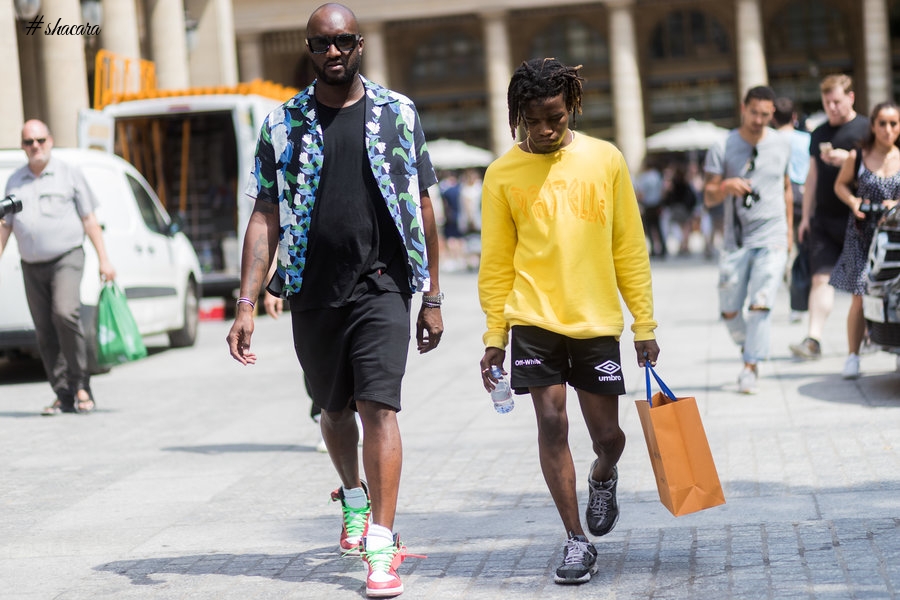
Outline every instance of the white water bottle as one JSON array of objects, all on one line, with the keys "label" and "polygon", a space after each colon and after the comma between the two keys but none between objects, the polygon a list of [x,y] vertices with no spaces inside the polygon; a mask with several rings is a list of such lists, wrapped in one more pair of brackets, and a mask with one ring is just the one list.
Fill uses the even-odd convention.
[{"label": "white water bottle", "polygon": [[491,397],[496,412],[503,414],[507,413],[513,410],[514,406],[514,398],[509,383],[503,376],[502,370],[499,366],[491,365],[491,374],[497,381],[494,388],[491,392]]}]

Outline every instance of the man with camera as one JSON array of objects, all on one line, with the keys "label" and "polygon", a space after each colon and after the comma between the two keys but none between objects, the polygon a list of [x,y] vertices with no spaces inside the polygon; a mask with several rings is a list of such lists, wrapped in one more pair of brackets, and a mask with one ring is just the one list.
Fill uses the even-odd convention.
[{"label": "man with camera", "polygon": [[15,233],[21,260],[26,296],[34,324],[42,364],[57,398],[42,414],[52,415],[64,412],[90,412],[95,406],[90,387],[86,345],[80,318],[80,286],[85,258],[82,245],[86,234],[91,241],[98,255],[100,276],[110,280],[114,279],[115,271],[107,256],[100,226],[94,213],[96,202],[80,170],[57,159],[51,159],[53,140],[47,125],[38,120],[28,120],[22,128],[22,145],[29,162],[13,173],[7,182],[5,194],[11,207],[0,222],[0,257],[11,233]]},{"label": "man with camera", "polygon": [[753,393],[757,392],[758,362],[768,357],[770,342],[771,310],[783,278],[792,236],[793,202],[789,168],[791,150],[789,141],[768,126],[775,109],[775,92],[767,86],[758,86],[747,91],[741,109],[741,125],[730,132],[726,139],[710,148],[706,155],[704,205],[711,207],[724,203],[724,246],[719,265],[719,302],[721,314],[731,337],[742,350],[743,368],[738,378],[738,392]]}]

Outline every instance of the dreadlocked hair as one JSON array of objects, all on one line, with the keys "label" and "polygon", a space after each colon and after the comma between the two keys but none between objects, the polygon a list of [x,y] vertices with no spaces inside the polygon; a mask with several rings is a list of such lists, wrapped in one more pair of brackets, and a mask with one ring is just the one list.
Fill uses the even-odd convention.
[{"label": "dreadlocked hair", "polygon": [[581,115],[582,107],[583,78],[578,75],[578,70],[583,66],[568,67],[554,58],[544,58],[525,61],[517,68],[512,77],[508,89],[509,124],[514,140],[518,126],[524,123],[524,108],[530,101],[555,97],[560,94],[564,95],[567,111]]}]

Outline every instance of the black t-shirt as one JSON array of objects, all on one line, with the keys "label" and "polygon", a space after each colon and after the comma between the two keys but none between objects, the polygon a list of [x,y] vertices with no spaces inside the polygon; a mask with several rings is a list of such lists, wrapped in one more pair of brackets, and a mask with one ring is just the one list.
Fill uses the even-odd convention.
[{"label": "black t-shirt", "polygon": [[324,136],[324,160],[315,203],[311,217],[307,257],[300,294],[291,299],[291,308],[304,310],[345,305],[356,300],[369,290],[410,293],[401,238],[373,176],[365,147],[365,98],[351,106],[338,109],[318,104],[317,109]]},{"label": "black t-shirt", "polygon": [[816,161],[817,174],[816,185],[815,209],[814,216],[834,219],[847,220],[849,213],[849,207],[839,200],[834,192],[834,185],[841,167],[834,167],[821,161],[820,143],[831,142],[833,147],[848,150],[853,149],[867,134],[869,130],[869,120],[865,117],[858,114],[854,119],[842,125],[835,127],[826,121],[811,133],[810,154]]}]

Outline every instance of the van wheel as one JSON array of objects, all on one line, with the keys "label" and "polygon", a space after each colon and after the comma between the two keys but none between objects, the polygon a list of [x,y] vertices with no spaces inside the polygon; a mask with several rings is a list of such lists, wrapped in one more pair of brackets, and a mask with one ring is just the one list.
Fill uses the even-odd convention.
[{"label": "van wheel", "polygon": [[172,347],[189,347],[194,345],[196,340],[199,320],[199,296],[196,283],[191,279],[186,287],[184,303],[184,321],[182,329],[168,332],[169,342]]},{"label": "van wheel", "polygon": [[200,304],[199,295],[197,292],[197,285],[192,278],[188,283],[187,287],[184,292],[184,326],[180,329],[169,332],[169,344],[174,348],[186,348],[193,345],[197,340],[197,327],[200,321]]},{"label": "van wheel", "polygon": [[89,373],[93,375],[106,373],[111,370],[111,366],[107,365],[102,365],[98,362],[97,337],[97,306],[90,306],[82,305],[81,312],[82,325],[87,349],[88,367]]}]

